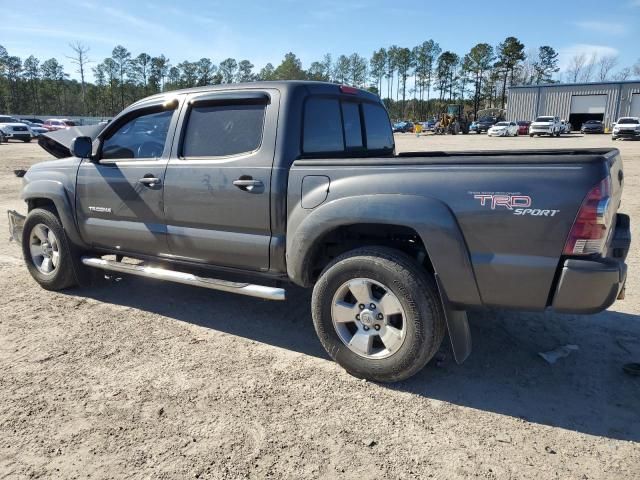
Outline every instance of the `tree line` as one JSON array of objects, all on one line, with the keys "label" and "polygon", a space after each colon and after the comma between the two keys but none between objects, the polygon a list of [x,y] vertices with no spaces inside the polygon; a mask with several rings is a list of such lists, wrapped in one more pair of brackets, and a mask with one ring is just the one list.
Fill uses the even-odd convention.
[{"label": "tree line", "polygon": [[[468,111],[475,113],[482,108],[505,108],[508,87],[517,84],[545,84],[559,81],[558,53],[553,47],[546,45],[528,51],[520,40],[510,36],[496,46],[486,43],[478,43],[462,56],[452,51],[445,51],[432,39],[412,48],[392,46],[375,50],[369,59],[356,53],[334,57],[330,54],[304,68],[300,59],[292,52],[286,54],[277,67],[270,63],[257,70],[250,60],[227,58],[216,64],[210,58],[174,63],[164,55],[152,56],[147,53],[134,54],[121,45],[116,46],[109,57],[100,62],[92,62],[89,47],[78,42],[70,45],[68,61],[74,68],[80,79],[72,78],[61,61],[55,58],[42,61],[32,55],[25,59],[12,55],[0,44],[0,111],[10,113],[111,117],[137,99],[156,93],[190,87],[264,80],[313,80],[334,82],[364,88],[380,95],[393,118],[423,119],[438,114],[450,103],[463,103]],[[640,77],[640,63],[614,72],[618,62],[616,57],[575,55],[564,73],[564,80],[576,82],[616,79],[623,80]],[[90,72],[94,81],[87,81]]]}]

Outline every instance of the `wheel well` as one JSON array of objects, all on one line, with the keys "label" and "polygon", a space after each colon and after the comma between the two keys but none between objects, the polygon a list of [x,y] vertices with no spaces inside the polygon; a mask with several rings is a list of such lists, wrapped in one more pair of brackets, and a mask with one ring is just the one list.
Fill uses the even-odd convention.
[{"label": "wheel well", "polygon": [[415,230],[406,226],[381,224],[358,224],[339,227],[325,234],[319,241],[311,254],[308,263],[308,280],[314,284],[324,268],[336,257],[348,251],[365,246],[385,246],[402,251],[412,257],[428,271],[433,274],[434,269],[422,240]]},{"label": "wheel well", "polygon": [[53,201],[49,199],[43,198],[37,198],[33,199],[29,199],[27,202],[28,208],[28,212],[36,208],[46,208],[50,210],[57,215],[58,213],[55,205]]}]

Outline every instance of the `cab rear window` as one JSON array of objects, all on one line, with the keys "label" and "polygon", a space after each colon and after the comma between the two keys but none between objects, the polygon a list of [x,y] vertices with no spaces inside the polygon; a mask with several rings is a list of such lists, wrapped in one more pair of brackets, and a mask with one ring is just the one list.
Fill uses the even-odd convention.
[{"label": "cab rear window", "polygon": [[305,104],[303,123],[303,154],[308,155],[318,155],[323,154],[332,155],[339,154],[388,153],[393,150],[393,137],[388,116],[385,109],[380,105],[372,103],[342,100],[337,98],[315,97],[310,97]]}]

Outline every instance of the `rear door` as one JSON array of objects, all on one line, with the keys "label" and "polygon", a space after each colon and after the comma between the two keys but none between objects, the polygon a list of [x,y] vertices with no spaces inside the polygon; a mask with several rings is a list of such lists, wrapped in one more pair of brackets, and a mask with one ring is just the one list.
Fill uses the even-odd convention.
[{"label": "rear door", "polygon": [[98,145],[96,157],[93,161],[86,160],[82,162],[77,175],[76,208],[79,231],[85,241],[91,245],[115,251],[138,253],[149,255],[166,255],[168,251],[164,221],[163,200],[164,176],[169,154],[171,141],[177,119],[177,101],[168,106],[160,103],[148,104],[144,107],[130,112],[115,120],[96,141]]},{"label": "rear door", "polygon": [[168,239],[171,255],[178,259],[246,270],[269,270],[269,247],[271,239],[270,212],[271,174],[274,156],[279,102],[279,93],[275,90],[244,90],[192,94],[181,115],[179,140],[175,145],[167,167],[164,196]]}]

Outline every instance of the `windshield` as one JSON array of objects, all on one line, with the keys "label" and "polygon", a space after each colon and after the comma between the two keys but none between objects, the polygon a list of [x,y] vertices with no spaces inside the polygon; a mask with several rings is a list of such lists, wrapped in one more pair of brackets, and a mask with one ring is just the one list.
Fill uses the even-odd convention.
[{"label": "windshield", "polygon": [[639,119],[629,118],[623,118],[619,120],[618,124],[640,124],[640,120]]},{"label": "windshield", "polygon": [[544,116],[546,117],[538,117],[536,120],[536,122],[553,122],[554,118],[552,117],[548,117]]},{"label": "windshield", "polygon": [[597,120],[590,120],[585,123],[589,124],[600,124],[601,122]]},{"label": "windshield", "polygon": [[519,121],[517,124],[520,126],[528,126],[530,123],[531,122],[523,121]]},{"label": "windshield", "polygon": [[506,122],[499,122],[494,126],[508,126],[510,125]]}]

